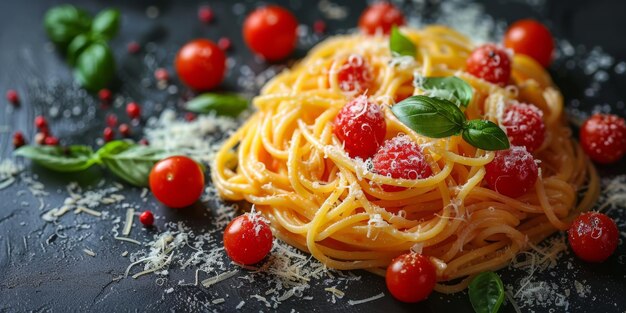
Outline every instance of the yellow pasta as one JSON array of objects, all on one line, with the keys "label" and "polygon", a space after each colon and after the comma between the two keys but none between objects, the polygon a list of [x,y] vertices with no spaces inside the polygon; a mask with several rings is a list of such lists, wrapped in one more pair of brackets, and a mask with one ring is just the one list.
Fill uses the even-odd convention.
[{"label": "yellow pasta", "polygon": [[[394,59],[389,51],[388,36],[349,35],[333,37],[319,44],[298,64],[274,78],[253,101],[257,110],[221,147],[212,165],[212,179],[221,196],[228,200],[244,200],[250,202],[270,220],[275,236],[300,249],[308,252],[329,267],[345,270],[364,269],[384,275],[384,269],[394,257],[413,249],[439,260],[440,268],[436,290],[449,293],[464,289],[473,275],[505,266],[516,254],[559,230],[564,230],[578,213],[589,209],[598,197],[599,185],[595,170],[571,135],[563,115],[563,100],[547,72],[535,61],[521,54],[512,58],[512,84],[504,88],[487,82],[464,72],[465,61],[474,47],[473,43],[459,33],[443,26],[433,26],[418,30],[403,27],[402,32],[419,48],[415,60]],[[504,101],[511,99],[534,104],[543,111],[547,138],[533,156],[540,161],[540,176],[533,189],[517,199],[507,197],[488,188],[484,181],[485,165],[493,159],[494,153],[473,148],[457,136],[444,139],[433,139],[421,136],[396,119],[388,108],[399,98],[422,93],[412,82],[416,74],[423,76],[457,76],[473,86],[474,95],[465,113],[468,118],[482,118],[497,122],[498,111]],[[433,176],[416,180],[395,179],[368,171],[363,162],[347,157],[333,131],[333,120],[341,108],[356,95],[343,93],[337,77],[338,68],[355,53],[362,56],[372,68],[373,86],[367,92],[371,100],[382,105],[387,124],[386,139],[403,132],[422,146],[433,166]],[[385,184],[408,187],[403,191],[387,192],[379,187]]]}]

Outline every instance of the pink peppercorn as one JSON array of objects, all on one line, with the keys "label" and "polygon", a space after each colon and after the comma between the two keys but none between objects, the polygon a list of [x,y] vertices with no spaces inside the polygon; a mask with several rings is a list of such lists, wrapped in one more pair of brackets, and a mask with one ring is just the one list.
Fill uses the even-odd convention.
[{"label": "pink peppercorn", "polygon": [[165,81],[169,80],[169,73],[167,70],[167,69],[162,68],[158,68],[154,73],[155,78],[159,81]]},{"label": "pink peppercorn", "polygon": [[102,101],[100,102],[109,103],[112,99],[112,94],[110,90],[108,89],[101,89],[98,94],[99,98]]},{"label": "pink peppercorn", "polygon": [[23,133],[20,131],[16,131],[13,135],[13,144],[15,148],[18,148],[24,145],[25,145],[25,139]]},{"label": "pink peppercorn", "polygon": [[11,89],[7,91],[6,96],[7,100],[12,104],[15,105],[19,104],[19,98],[18,94],[16,90]]},{"label": "pink peppercorn", "polygon": [[126,109],[127,115],[132,119],[137,119],[139,118],[141,114],[141,110],[140,106],[136,103],[135,102],[131,102],[127,104]]},{"label": "pink peppercorn", "polygon": [[113,140],[115,135],[114,130],[110,127],[106,127],[103,132],[103,139],[105,142],[109,142]]},{"label": "pink peppercorn", "polygon": [[106,117],[106,125],[110,127],[116,127],[118,122],[118,119],[116,115],[114,114],[108,114]]},{"label": "pink peppercorn", "polygon": [[46,136],[44,140],[44,144],[50,146],[57,146],[59,143],[59,139],[57,137],[51,136]]},{"label": "pink peppercorn", "polygon": [[198,11],[198,17],[201,22],[205,23],[209,23],[213,21],[214,17],[214,13],[212,9],[208,6],[201,6]]},{"label": "pink peppercorn", "polygon": [[152,212],[148,210],[143,212],[142,212],[139,218],[141,223],[146,227],[149,227],[153,225],[154,221],[154,216]]},{"label": "pink peppercorn", "polygon": [[322,20],[318,20],[314,22],[313,27],[314,32],[319,35],[320,34],[324,34],[326,31],[327,26],[325,22]]},{"label": "pink peppercorn", "polygon": [[127,48],[128,53],[133,54],[135,54],[139,52],[141,48],[140,44],[134,41],[128,43]]},{"label": "pink peppercorn", "polygon": [[38,116],[36,116],[34,120],[35,127],[39,130],[47,129],[48,128],[48,124],[46,118],[40,115]]},{"label": "pink peppercorn", "polygon": [[226,51],[230,49],[232,45],[232,43],[230,39],[225,37],[223,37],[218,40],[218,46],[221,50]]},{"label": "pink peppercorn", "polygon": [[130,135],[130,128],[128,124],[123,123],[122,125],[121,123],[118,129],[118,130],[123,137],[129,137]]}]

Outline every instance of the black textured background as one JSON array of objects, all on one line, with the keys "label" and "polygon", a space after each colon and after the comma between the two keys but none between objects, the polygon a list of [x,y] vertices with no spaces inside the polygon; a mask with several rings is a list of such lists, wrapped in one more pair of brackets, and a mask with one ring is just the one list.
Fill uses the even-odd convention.
[{"label": "black textured background", "polygon": [[[112,278],[124,272],[129,260],[119,255],[129,247],[112,239],[108,222],[100,227],[87,217],[77,217],[93,223],[92,228],[79,233],[88,237],[78,244],[60,240],[49,245],[44,242],[55,232],[54,226],[41,220],[37,201],[28,195],[16,195],[25,185],[19,182],[0,192],[0,311],[94,311],[111,312],[134,311],[233,311],[240,298],[246,298],[245,311],[268,310],[262,304],[247,299],[248,295],[257,292],[258,286],[225,282],[210,288],[176,288],[172,294],[165,294],[164,287],[156,286],[153,276],[111,282]],[[66,1],[23,0],[19,1],[0,1],[0,94],[11,88],[17,89],[22,99],[22,106],[14,110],[0,97],[0,125],[9,125],[10,132],[0,131],[0,156],[7,157],[12,151],[11,134],[14,129],[22,130],[30,140],[35,132],[31,123],[35,115],[49,112],[50,107],[58,107],[60,112],[70,111],[67,116],[50,117],[51,127],[64,143],[94,144],[103,127],[105,112],[100,109],[95,98],[74,85],[70,72],[61,55],[51,50],[41,25],[44,12],[50,7]],[[157,89],[150,80],[155,67],[172,68],[172,59],[178,47],[192,38],[205,37],[216,40],[222,36],[231,37],[234,49],[228,54],[259,73],[267,66],[255,62],[243,44],[240,31],[244,16],[233,14],[234,1],[162,1],[124,0],[102,1],[72,1],[93,13],[106,7],[115,6],[123,12],[121,32],[112,42],[118,65],[118,79],[113,90],[126,99],[142,102],[145,116],[154,115],[164,107],[179,107],[181,97]],[[547,23],[557,37],[569,40],[575,46],[599,46],[618,60],[626,60],[626,45],[624,41],[626,2],[619,0],[583,0],[563,1],[531,0],[542,5],[529,5],[520,1],[483,1],[487,12],[495,17],[509,22],[526,17],[535,17]],[[277,309],[286,312],[293,310],[324,312],[355,311],[472,312],[466,293],[451,295],[433,294],[427,302],[411,306],[395,301],[387,294],[383,279],[360,271],[363,279],[346,290],[346,297],[335,304],[328,302],[328,292],[314,286],[307,292],[317,300],[290,299]],[[575,274],[578,280],[589,282],[592,292],[585,298],[570,296],[569,312],[624,312],[626,308],[626,270],[618,257],[626,254],[626,247],[622,243],[617,254],[602,265],[587,265],[567,255],[575,267],[569,270],[563,263],[558,266],[556,278],[543,273],[544,280],[558,282],[560,276]],[[605,108],[623,116],[626,93],[626,75],[615,75],[609,67],[610,78],[594,96],[584,96],[591,79],[579,68],[569,69],[565,63],[557,61],[551,69],[556,82],[563,91],[568,103],[577,98],[582,112]],[[97,180],[98,170],[79,175],[58,175],[36,167],[30,168],[47,187],[51,195],[45,200],[58,203],[66,197],[62,189],[70,180],[90,184]],[[211,217],[201,204],[182,211],[169,210],[151,200],[142,208],[151,209],[169,221],[182,220],[195,229],[205,227]],[[310,25],[322,16],[313,0],[278,1],[292,8],[302,24]],[[350,7],[347,20],[327,20],[329,33],[353,27],[366,2],[345,0],[333,2]],[[198,5],[209,3],[217,15],[212,25],[204,25],[196,19]],[[366,298],[384,291],[387,297],[361,306],[349,306],[346,300]],[[599,169],[605,176],[626,173],[626,165],[622,162]],[[192,274],[173,270],[168,284],[175,287],[178,279],[193,280]],[[128,55],[125,45],[134,39],[145,47],[138,55]],[[224,89],[236,89],[237,73],[232,71],[223,85]],[[129,200],[139,202],[140,189],[128,187],[125,192]],[[146,7],[157,6],[160,14],[156,19],[146,18]],[[502,270],[503,280],[518,279],[524,274]],[[96,258],[85,257],[82,246],[88,246],[99,254]],[[226,303],[215,305],[198,305],[227,295]],[[256,6],[253,1],[243,1],[244,12],[248,12]],[[407,14],[429,14],[428,10],[417,12],[407,3]],[[153,63],[143,60],[148,53],[155,59]],[[303,55],[307,47],[300,47],[296,55]],[[537,307],[533,311],[544,312],[551,308]],[[501,311],[511,312],[513,308],[507,304]],[[121,118],[124,108],[115,108]],[[557,312],[564,311],[563,307],[551,307]]]}]

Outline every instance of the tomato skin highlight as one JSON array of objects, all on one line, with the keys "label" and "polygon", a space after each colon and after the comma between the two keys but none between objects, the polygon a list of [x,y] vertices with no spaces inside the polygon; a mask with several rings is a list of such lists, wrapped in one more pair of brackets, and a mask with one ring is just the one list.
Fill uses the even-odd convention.
[{"label": "tomato skin highlight", "polygon": [[178,52],[175,61],[175,65],[176,71],[179,77],[186,85],[195,90],[200,91],[213,89],[221,83],[224,77],[226,70],[226,58],[224,52],[213,42],[207,39],[196,39],[185,44]]},{"label": "tomato skin highlight", "polygon": [[549,67],[553,58],[554,48],[554,40],[552,35],[548,29],[541,23],[535,20],[529,19],[524,19],[516,22],[510,26],[505,34],[503,42],[505,47],[512,49],[517,53],[529,56],[545,67]]},{"label": "tomato skin highlight", "polygon": [[184,208],[196,202],[200,197],[204,188],[204,175],[201,168],[194,160],[184,156],[172,156],[156,163],[152,169],[149,178],[149,184],[152,192],[159,201],[170,208]]},{"label": "tomato skin highlight", "polygon": [[268,61],[278,61],[285,58],[291,54],[295,48],[296,44],[298,22],[295,16],[291,12],[284,8],[276,5],[269,5],[257,9],[247,16],[244,22],[243,29],[243,34],[244,40],[248,47],[255,53],[261,56]]},{"label": "tomato skin highlight", "polygon": [[334,121],[334,133],[337,137],[344,145],[345,152],[352,158],[359,157],[365,160],[375,154],[378,148],[383,142],[386,130],[386,122],[382,110],[378,104],[371,102],[364,96],[359,96],[346,104],[339,112]]},{"label": "tomato skin highlight", "polygon": [[572,249],[579,258],[585,261],[595,263],[599,263],[604,261],[612,255],[616,249],[619,241],[619,231],[615,223],[611,218],[604,214],[595,212],[588,212],[580,215],[572,224],[568,232],[568,240]]},{"label": "tomato skin highlight", "polygon": [[405,20],[404,16],[400,10],[392,4],[384,1],[369,5],[359,18],[358,25],[362,32],[369,35],[375,35],[379,30],[383,34],[389,34],[393,26],[401,26],[405,24]]},{"label": "tomato skin highlight", "polygon": [[392,261],[387,268],[386,275],[386,281],[387,287],[393,297],[400,301],[411,303],[423,301],[431,294],[436,283],[436,270],[433,264],[426,256],[411,252],[399,256]]},{"label": "tomato skin highlight", "polygon": [[273,243],[273,235],[269,225],[259,216],[255,216],[249,213],[239,216],[229,223],[225,230],[223,239],[224,243],[224,247],[227,254],[233,261],[240,264],[249,265],[256,264],[265,258],[271,250]]},{"label": "tomato skin highlight", "polygon": [[605,164],[613,163],[621,159],[626,153],[626,123],[624,119],[612,114],[604,114],[596,113],[584,122],[579,131],[580,144],[587,155],[594,161],[598,163]]}]

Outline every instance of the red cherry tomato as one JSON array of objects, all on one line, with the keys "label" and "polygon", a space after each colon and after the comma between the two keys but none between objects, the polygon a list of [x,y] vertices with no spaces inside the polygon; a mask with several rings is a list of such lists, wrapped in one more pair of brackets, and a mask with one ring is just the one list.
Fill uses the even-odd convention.
[{"label": "red cherry tomato", "polygon": [[387,287],[391,294],[398,300],[405,302],[418,302],[426,299],[431,293],[436,283],[436,271],[434,266],[426,256],[411,252],[410,253],[399,256],[393,260],[388,267],[386,273],[386,281]]},{"label": "red cherry tomato", "polygon": [[193,160],[184,156],[174,156],[162,160],[154,165],[149,176],[149,181],[150,187],[153,193],[158,200],[167,206],[173,208],[182,208],[190,205],[197,201],[203,192],[204,186],[204,175],[199,165]]},{"label": "red cherry tomato", "polygon": [[148,227],[153,225],[154,221],[154,216],[152,212],[148,210],[143,212],[142,212],[139,217],[140,221],[144,226]]},{"label": "red cherry tomato", "polygon": [[245,214],[236,218],[228,224],[224,232],[223,238],[225,251],[234,262],[246,265],[256,264],[266,257],[272,248],[273,240],[272,232],[268,224],[257,214]]},{"label": "red cherry tomato", "polygon": [[513,103],[506,108],[504,114],[501,124],[505,127],[507,135],[510,139],[511,145],[518,146],[524,146],[528,152],[533,152],[541,146],[545,138],[545,125],[543,119],[543,112],[538,108],[532,104],[518,103]]},{"label": "red cherry tomato", "polygon": [[370,35],[376,34],[379,30],[383,34],[389,34],[393,26],[400,26],[405,24],[405,19],[401,11],[392,4],[385,2],[379,2],[367,7],[360,17],[359,22],[359,27],[363,33]]},{"label": "red cherry tomato", "polygon": [[209,40],[205,39],[197,39],[187,43],[178,51],[175,62],[175,67],[179,77],[186,85],[196,90],[207,90],[212,89],[219,85],[223,80],[226,68],[226,58],[224,53],[216,44]]},{"label": "red cherry tomato", "polygon": [[381,108],[378,104],[371,102],[364,96],[359,96],[346,104],[339,112],[334,121],[334,133],[337,137],[344,145],[344,149],[349,156],[353,158],[358,157],[366,159],[374,155],[384,139],[386,130],[386,122]]},{"label": "red cherry tomato", "polygon": [[466,64],[466,69],[468,73],[492,83],[500,85],[506,85],[509,80],[511,72],[511,62],[510,57],[505,50],[493,44],[486,44],[475,49],[468,58]]},{"label": "red cherry tomato", "polygon": [[524,19],[516,22],[509,27],[504,37],[504,46],[513,50],[517,53],[529,56],[545,67],[547,67],[551,64],[554,48],[554,40],[549,30],[544,25],[537,21],[530,19]]},{"label": "red cherry tomato", "polygon": [[349,57],[339,70],[337,74],[340,89],[345,92],[353,94],[361,94],[371,88],[372,82],[372,73],[368,62],[360,55],[354,54]]},{"label": "red cherry tomato", "polygon": [[[420,179],[432,176],[432,170],[430,166],[426,161],[420,147],[407,136],[401,135],[385,141],[373,157],[372,160],[374,172],[394,178],[413,179]],[[405,188],[397,186],[387,185],[383,185],[382,189],[389,192],[405,190]]]},{"label": "red cherry tomato", "polygon": [[283,59],[291,54],[296,45],[296,41],[298,22],[294,15],[289,11],[279,6],[273,5],[269,5],[257,9],[250,14],[244,22],[243,31],[244,40],[250,49],[257,54],[269,61],[277,61]]},{"label": "red cherry tomato", "polygon": [[602,262],[612,255],[617,247],[619,239],[619,231],[614,221],[609,217],[604,214],[595,212],[588,212],[580,215],[572,224],[568,232],[568,237],[571,248],[580,259],[589,262]]},{"label": "red cherry tomato", "polygon": [[524,194],[533,187],[538,177],[538,168],[532,155],[523,147],[512,146],[509,150],[497,151],[494,159],[485,166],[486,172],[485,179],[487,183],[492,189],[501,194],[509,197],[516,198]]},{"label": "red cherry tomato", "polygon": [[610,114],[595,114],[585,121],[580,129],[579,137],[582,148],[591,159],[598,163],[606,164],[615,162],[621,159],[626,153],[626,124],[623,118]]}]

